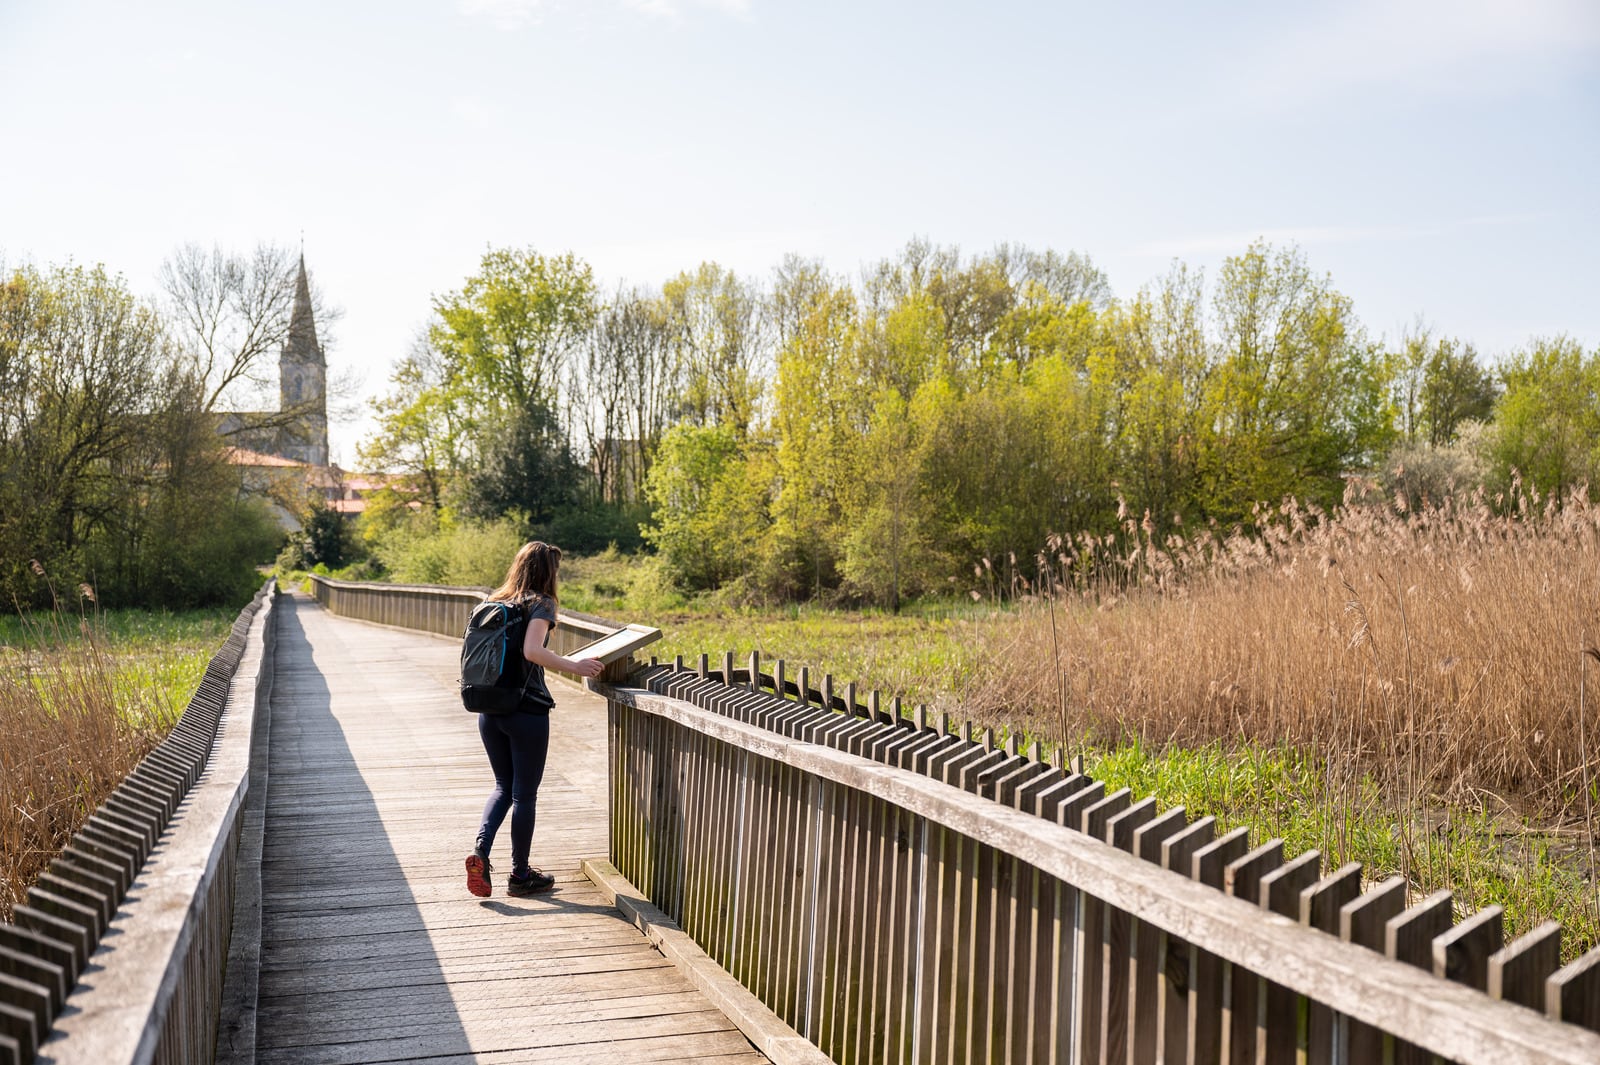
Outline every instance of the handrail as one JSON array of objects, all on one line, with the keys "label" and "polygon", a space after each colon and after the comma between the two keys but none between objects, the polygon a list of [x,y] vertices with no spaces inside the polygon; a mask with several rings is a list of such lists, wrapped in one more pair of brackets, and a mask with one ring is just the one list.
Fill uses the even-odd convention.
[{"label": "handrail", "polygon": [[[272,581],[268,581],[241,613],[176,725],[99,808],[29,893],[29,905],[16,907],[16,925],[0,929],[0,1062],[28,1065],[38,1052],[57,1065],[112,1065],[211,1060],[233,903],[233,871],[255,714],[270,692]],[[96,949],[113,924],[117,932],[114,949]],[[77,983],[89,966],[95,969],[92,981]]]},{"label": "handrail", "polygon": [[[460,638],[471,609],[493,590],[485,587],[408,585],[344,581],[311,574],[312,596],[322,605],[337,615]],[[623,626],[605,619],[561,608],[549,642],[550,649],[563,656],[586,644],[610,634]]]},{"label": "handrail", "polygon": [[[1425,905],[1406,911],[1394,893],[1343,897],[1343,912],[1357,924],[1372,917],[1375,899],[1393,900],[1376,927],[1405,948],[1382,954],[1279,913],[1319,891],[1315,861],[1276,866],[1273,844],[1250,851],[1241,832],[1198,850],[1183,821],[1051,767],[925,729],[783,699],[759,689],[785,689],[781,664],[770,678],[727,661],[721,676],[652,667],[621,684],[595,683],[612,707],[612,864],[788,1022],[838,1060],[877,1059],[888,1046],[900,1060],[1078,1061],[1083,1060],[1208,1060],[1217,1053],[1291,1061],[1302,1047],[1311,1061],[1366,1059],[1392,1041],[1401,1060],[1429,1053],[1464,1063],[1600,1062],[1600,1035],[1436,976],[1412,960],[1419,916],[1440,913]],[[1597,952],[1540,982],[1541,999],[1575,998],[1561,1015],[1592,1026]],[[1164,843],[1207,866],[1207,875],[1185,876],[1156,862]],[[1451,936],[1447,909],[1419,940],[1422,949]]]}]

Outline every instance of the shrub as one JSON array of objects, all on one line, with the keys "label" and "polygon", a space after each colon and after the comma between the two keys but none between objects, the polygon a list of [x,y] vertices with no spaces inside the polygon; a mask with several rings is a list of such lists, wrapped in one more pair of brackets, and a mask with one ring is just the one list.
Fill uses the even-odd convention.
[{"label": "shrub", "polygon": [[517,551],[525,541],[518,523],[508,518],[490,522],[457,522],[423,510],[381,532],[373,544],[373,555],[392,582],[487,587],[499,584]]},{"label": "shrub", "polygon": [[596,554],[612,547],[627,553],[637,552],[644,545],[640,527],[651,518],[649,508],[642,504],[623,504],[596,503],[566,507],[554,514],[549,522],[532,527],[530,539],[540,539],[558,545],[567,554]]},{"label": "shrub", "polygon": [[644,538],[656,547],[668,571],[677,585],[690,590],[713,589],[752,572],[758,565],[761,543],[769,526],[767,490],[775,476],[771,452],[742,445],[730,426],[677,426],[666,432],[645,489],[653,507],[652,524],[643,530]]},{"label": "shrub", "polygon": [[1467,503],[1475,491],[1484,485],[1487,468],[1480,451],[1482,423],[1473,422],[1457,427],[1457,442],[1436,447],[1423,443],[1401,445],[1390,453],[1378,475],[1378,480],[1391,500],[1403,499],[1408,509],[1415,510],[1452,501],[1458,504]]}]

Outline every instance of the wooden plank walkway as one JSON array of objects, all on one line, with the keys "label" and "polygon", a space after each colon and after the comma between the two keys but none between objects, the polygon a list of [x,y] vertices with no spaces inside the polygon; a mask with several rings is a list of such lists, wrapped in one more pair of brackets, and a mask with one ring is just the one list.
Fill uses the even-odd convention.
[{"label": "wooden plank walkway", "polygon": [[257,1042],[261,1065],[397,1061],[462,1062],[764,1062],[745,1037],[629,924],[579,872],[580,859],[606,855],[605,703],[571,685],[558,688],[550,757],[540,796],[532,860],[558,879],[549,896],[520,900],[502,894],[509,863],[509,817],[496,844],[496,894],[484,901],[466,894],[463,864],[492,782],[472,717],[460,709],[454,689],[458,647],[454,642],[334,617],[303,596],[280,597],[262,886],[264,900]]}]

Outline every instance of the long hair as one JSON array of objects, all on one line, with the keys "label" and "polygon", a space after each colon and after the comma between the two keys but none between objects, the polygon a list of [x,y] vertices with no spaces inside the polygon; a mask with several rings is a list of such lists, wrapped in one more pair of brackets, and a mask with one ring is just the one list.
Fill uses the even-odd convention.
[{"label": "long hair", "polygon": [[558,547],[539,541],[532,541],[524,545],[518,552],[508,571],[505,581],[489,595],[488,599],[500,601],[515,601],[537,596],[548,599],[553,605],[557,603],[557,575],[562,552]]}]

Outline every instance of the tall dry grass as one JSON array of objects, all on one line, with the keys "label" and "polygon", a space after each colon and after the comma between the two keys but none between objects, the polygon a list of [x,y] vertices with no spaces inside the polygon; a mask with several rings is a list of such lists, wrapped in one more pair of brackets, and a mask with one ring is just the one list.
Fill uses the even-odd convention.
[{"label": "tall dry grass", "polygon": [[1600,509],[1582,492],[1557,502],[1519,493],[1492,506],[1482,498],[1413,510],[1355,485],[1331,515],[1289,503],[1259,517],[1252,535],[1203,532],[1156,543],[1147,522],[1126,521],[1120,536],[1055,541],[1039,561],[1044,577],[1032,589],[1007,576],[1023,605],[982,632],[984,661],[958,700],[985,720],[1092,749],[1091,771],[1142,785],[1159,798],[1319,849],[1331,865],[1361,860],[1370,875],[1402,874],[1419,893],[1448,887],[1465,910],[1499,902],[1513,934],[1554,917],[1568,930],[1563,950],[1571,957],[1600,941],[1600,858],[1597,854],[1600,744],[1594,689],[1600,666]]},{"label": "tall dry grass", "polygon": [[92,617],[71,613],[58,604],[54,614],[23,616],[21,641],[0,647],[0,921],[10,920],[13,906],[23,901],[27,888],[92,812],[169,729],[178,712],[164,688],[112,658]]},{"label": "tall dry grass", "polygon": [[1407,800],[1480,801],[1489,794],[1550,817],[1590,816],[1596,798],[1594,772],[1600,745],[1586,673],[1600,656],[1600,509],[1581,493],[1559,502],[1519,493],[1509,507],[1495,508],[1482,498],[1412,511],[1353,486],[1344,506],[1329,515],[1290,502],[1261,518],[1255,535],[1219,535],[1213,530],[1156,544],[1146,523],[1126,522],[1122,537],[1055,541],[1040,560],[1046,574],[1017,623],[992,628],[985,654],[1001,668],[982,671],[964,698],[967,708],[1068,740],[1112,744],[1136,737],[1147,746],[1236,743],[1294,748],[1324,760],[1332,787],[1367,774]]}]

